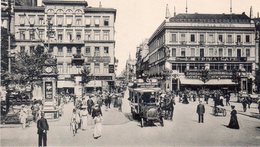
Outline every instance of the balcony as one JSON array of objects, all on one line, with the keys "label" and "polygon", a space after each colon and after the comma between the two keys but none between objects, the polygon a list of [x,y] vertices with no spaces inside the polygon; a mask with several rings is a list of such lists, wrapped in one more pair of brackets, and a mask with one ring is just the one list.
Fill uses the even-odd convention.
[{"label": "balcony", "polygon": [[73,54],[72,58],[71,61],[72,59],[72,64],[75,64],[77,66],[82,66],[85,60],[82,54],[76,53],[78,54]]}]

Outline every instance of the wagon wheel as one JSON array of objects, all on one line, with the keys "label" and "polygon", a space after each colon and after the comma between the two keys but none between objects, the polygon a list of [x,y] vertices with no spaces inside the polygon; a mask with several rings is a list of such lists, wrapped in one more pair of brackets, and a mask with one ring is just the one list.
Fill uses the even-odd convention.
[{"label": "wagon wheel", "polygon": [[144,118],[141,118],[141,127],[144,127]]},{"label": "wagon wheel", "polygon": [[226,111],[227,110],[223,109],[223,116],[226,116]]}]

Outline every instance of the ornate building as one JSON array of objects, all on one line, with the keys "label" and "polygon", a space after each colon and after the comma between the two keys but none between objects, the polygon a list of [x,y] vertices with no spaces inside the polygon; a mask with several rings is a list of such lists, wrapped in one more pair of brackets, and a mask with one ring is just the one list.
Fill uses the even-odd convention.
[{"label": "ornate building", "polygon": [[57,86],[59,91],[63,91],[71,93],[79,94],[81,90],[77,85],[81,83],[81,78],[78,78],[84,65],[85,66],[90,69],[91,82],[83,86],[88,90],[92,90],[96,87],[101,87],[109,89],[113,85],[115,77],[114,67],[115,65],[115,43],[114,34],[115,30],[114,25],[116,18],[116,9],[99,7],[89,7],[87,1],[72,1],[50,0],[42,0],[43,6],[15,6],[15,35],[17,42],[16,52],[26,52],[30,53],[37,45],[44,45],[53,56],[57,58],[58,78]]},{"label": "ornate building", "polygon": [[[255,43],[255,29],[254,22],[245,13],[239,14],[179,14],[171,18],[167,18],[158,28],[150,38],[148,43],[149,49],[149,72],[151,77],[160,77],[162,87],[165,89],[170,89],[177,90],[188,87],[192,88],[205,85],[209,88],[217,88],[215,87],[231,89],[238,85],[239,89],[251,93],[256,69],[259,63],[258,54],[258,48]],[[234,74],[239,75],[239,79],[234,79]]]}]

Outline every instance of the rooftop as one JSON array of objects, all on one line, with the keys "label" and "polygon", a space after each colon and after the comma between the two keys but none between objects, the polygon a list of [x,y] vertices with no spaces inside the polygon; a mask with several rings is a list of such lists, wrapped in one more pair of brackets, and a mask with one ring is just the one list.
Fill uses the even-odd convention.
[{"label": "rooftop", "polygon": [[88,6],[88,5],[87,1],[83,0],[79,0],[75,1],[71,0],[43,0],[42,2],[45,4],[52,4],[50,5],[54,4],[58,4],[69,5],[81,5]]},{"label": "rooftop", "polygon": [[251,19],[245,13],[239,14],[201,14],[195,13],[193,14],[179,14],[174,17],[170,18],[170,22],[196,22],[213,23],[228,23],[232,22],[239,23],[250,23]]},{"label": "rooftop", "polygon": [[117,10],[113,8],[109,8],[97,7],[88,7],[84,10],[87,12],[109,12],[116,13]]}]

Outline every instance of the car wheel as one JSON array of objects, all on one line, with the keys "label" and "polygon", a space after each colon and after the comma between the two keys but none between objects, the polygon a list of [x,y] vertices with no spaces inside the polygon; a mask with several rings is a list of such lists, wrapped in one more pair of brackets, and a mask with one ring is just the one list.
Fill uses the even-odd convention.
[{"label": "car wheel", "polygon": [[141,127],[144,127],[144,118],[141,118]]},{"label": "car wheel", "polygon": [[223,112],[223,116],[226,116],[226,110],[224,108]]}]

